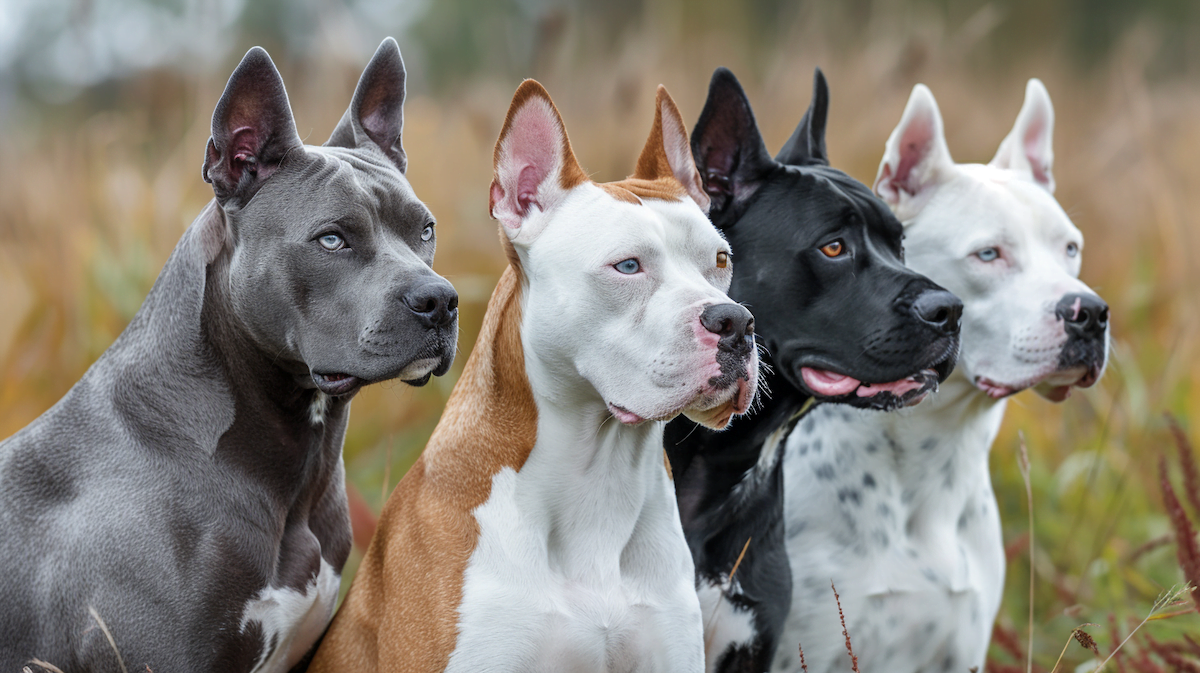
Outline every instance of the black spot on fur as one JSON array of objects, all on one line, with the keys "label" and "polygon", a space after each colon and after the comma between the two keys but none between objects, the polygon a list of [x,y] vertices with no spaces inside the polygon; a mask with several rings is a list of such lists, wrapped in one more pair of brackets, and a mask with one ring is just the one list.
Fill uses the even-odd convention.
[{"label": "black spot on fur", "polygon": [[830,463],[824,463],[816,468],[815,473],[818,479],[825,480],[832,480],[835,476],[835,471],[833,465]]},{"label": "black spot on fur", "polygon": [[876,481],[871,473],[864,473],[863,480],[863,486],[867,488],[872,488],[872,489],[876,487]]}]

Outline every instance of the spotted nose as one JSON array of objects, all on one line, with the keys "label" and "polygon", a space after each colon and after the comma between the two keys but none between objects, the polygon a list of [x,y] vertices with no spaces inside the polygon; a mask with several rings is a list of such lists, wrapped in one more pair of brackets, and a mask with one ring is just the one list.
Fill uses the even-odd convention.
[{"label": "spotted nose", "polygon": [[1063,320],[1068,335],[1080,338],[1097,340],[1102,339],[1108,327],[1109,307],[1099,296],[1088,293],[1066,294],[1058,303],[1056,309],[1056,315]]},{"label": "spotted nose", "polygon": [[458,295],[448,281],[438,277],[410,287],[402,296],[402,300],[423,326],[430,329],[448,326],[457,317]]},{"label": "spotted nose", "polygon": [[754,319],[749,310],[737,303],[710,305],[701,313],[700,320],[705,329],[719,336],[718,349],[741,354],[747,354],[753,350]]},{"label": "spotted nose", "polygon": [[912,306],[913,314],[922,322],[943,335],[952,336],[959,334],[963,304],[957,296],[943,289],[931,289],[923,292],[917,297]]}]

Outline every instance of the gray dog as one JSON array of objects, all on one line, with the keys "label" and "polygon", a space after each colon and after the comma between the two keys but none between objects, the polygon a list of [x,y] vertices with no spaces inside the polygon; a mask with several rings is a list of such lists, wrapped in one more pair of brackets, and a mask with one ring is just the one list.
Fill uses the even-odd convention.
[{"label": "gray dog", "polygon": [[265,50],[253,48],[233,73],[215,111],[202,172],[217,196],[183,235],[145,302],[127,329],[62,400],[0,448],[0,672],[18,671],[34,657],[68,671],[119,671],[118,650],[128,671],[288,671],[310,650],[330,619],[351,542],[341,452],[351,396],[363,385],[397,377],[417,386],[450,368],[457,338],[457,296],[449,283],[432,271],[434,220],[405,179],[406,157],[400,141],[405,73],[397,44],[388,37],[363,73],[349,108],[324,147],[304,146],[298,135],[282,80]]}]

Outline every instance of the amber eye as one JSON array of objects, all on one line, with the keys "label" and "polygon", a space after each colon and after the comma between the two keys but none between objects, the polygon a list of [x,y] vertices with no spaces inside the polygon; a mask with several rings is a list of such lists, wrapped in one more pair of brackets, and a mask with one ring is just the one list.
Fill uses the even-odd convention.
[{"label": "amber eye", "polygon": [[844,251],[844,243],[840,240],[836,240],[823,246],[820,249],[823,254],[830,258],[840,257]]},{"label": "amber eye", "polygon": [[726,268],[729,263],[729,257],[728,253],[722,251],[717,253],[716,260],[716,264],[717,268]]}]

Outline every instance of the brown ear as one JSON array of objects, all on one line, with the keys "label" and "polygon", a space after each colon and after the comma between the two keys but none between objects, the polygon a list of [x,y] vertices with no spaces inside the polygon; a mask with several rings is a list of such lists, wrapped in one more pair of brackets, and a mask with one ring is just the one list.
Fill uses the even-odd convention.
[{"label": "brown ear", "polygon": [[550,210],[567,191],[587,181],[588,177],[579,164],[574,154],[561,117],[547,91],[535,80],[527,79],[516,90],[494,150],[494,176],[490,189],[490,211],[508,230],[517,231],[534,207],[543,212]]},{"label": "brown ear", "polygon": [[670,179],[679,182],[691,198],[707,213],[709,206],[709,197],[705,192],[694,161],[682,117],[675,103],[664,86],[659,85],[657,90],[655,117],[650,134],[637,162],[634,178],[649,180]]}]

